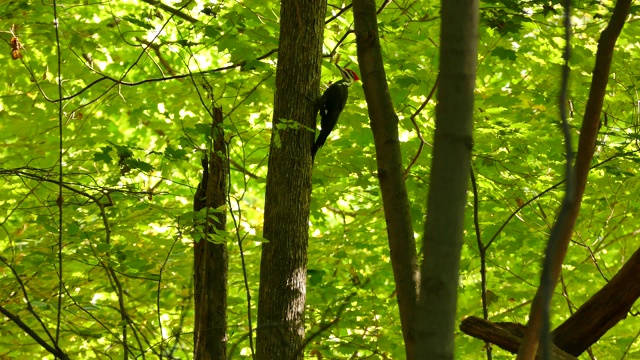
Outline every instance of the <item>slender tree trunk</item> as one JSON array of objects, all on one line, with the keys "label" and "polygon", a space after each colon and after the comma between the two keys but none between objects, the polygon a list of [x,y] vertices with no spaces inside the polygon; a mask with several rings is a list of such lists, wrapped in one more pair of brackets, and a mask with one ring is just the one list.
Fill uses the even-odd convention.
[{"label": "slender tree trunk", "polygon": [[[573,202],[563,223],[558,224],[560,231],[558,244],[556,250],[556,260],[549,270],[552,283],[552,289],[555,288],[579,212],[582,200],[586,187],[588,175],[595,149],[597,136],[600,125],[600,118],[616,41],[630,12],[631,0],[618,0],[608,25],[602,33],[598,43],[598,47],[590,91],[581,128],[575,166],[576,187]],[[532,304],[527,325],[527,331],[517,357],[518,360],[535,359],[540,340],[544,301],[542,297],[542,287],[539,287]]]},{"label": "slender tree trunk", "polygon": [[[227,247],[225,243],[216,244],[204,238],[198,241],[194,247],[194,287],[195,309],[194,344],[194,360],[226,360],[227,331],[227,319],[226,314],[227,294],[228,258]],[[225,231],[226,213],[213,211],[225,204],[227,183],[228,163],[226,156],[226,146],[221,126],[223,118],[221,109],[214,107],[213,133],[213,148],[203,160],[203,179],[199,187],[194,200],[194,210],[198,211],[207,207],[208,220],[204,235],[215,234],[216,230]]]},{"label": "slender tree trunk", "polygon": [[314,133],[294,123],[310,128],[315,128],[316,106],[309,98],[317,98],[319,91],[321,56],[326,0],[283,0],[281,4],[280,41],[279,47],[274,111],[267,179],[263,236],[269,242],[263,243],[261,259],[256,358],[266,360],[285,360],[302,359],[304,338],[304,308],[306,297],[306,277],[308,234],[311,188],[311,149]]},{"label": "slender tree trunk", "polygon": [[436,123],[423,251],[424,258],[421,271],[420,296],[416,318],[417,359],[454,359],[454,340],[460,255],[464,228],[464,219],[472,144],[474,90],[477,54],[479,12],[477,0],[451,0],[442,2],[439,75],[440,81],[436,110]]},{"label": "slender tree trunk", "polygon": [[403,169],[398,130],[398,120],[389,93],[383,64],[377,24],[376,5],[374,0],[353,0],[353,6],[359,60],[364,92],[366,97],[376,149],[376,157],[378,169],[378,177],[382,194],[390,253],[396,289],[407,359],[413,359],[415,344],[412,329],[418,292],[419,277],[416,247],[413,231],[408,197],[403,176]]}]

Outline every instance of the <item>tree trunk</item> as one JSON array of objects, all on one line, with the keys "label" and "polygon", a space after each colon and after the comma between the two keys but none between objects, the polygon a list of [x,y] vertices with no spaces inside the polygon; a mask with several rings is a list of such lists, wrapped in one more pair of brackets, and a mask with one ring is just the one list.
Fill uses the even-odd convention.
[{"label": "tree trunk", "polygon": [[306,277],[308,234],[311,188],[311,149],[314,133],[304,128],[315,128],[316,106],[309,98],[317,98],[319,93],[321,54],[326,0],[314,1],[282,0],[281,5],[280,39],[276,77],[276,87],[273,122],[267,179],[263,236],[268,242],[263,244],[261,257],[256,359],[283,360],[302,359],[304,338],[304,308],[306,297]]},{"label": "tree trunk", "polygon": [[[589,171],[595,150],[597,136],[600,125],[600,118],[607,86],[615,44],[630,11],[631,0],[618,0],[608,25],[602,33],[598,43],[598,47],[590,91],[581,128],[575,166],[575,189],[574,200],[570,207],[565,222],[559,224],[560,231],[558,244],[555,250],[557,253],[555,262],[548,271],[552,281],[551,292],[554,288],[560,275],[561,269],[571,238],[586,187]],[[545,300],[542,296],[542,287],[539,287],[533,300],[529,315],[527,330],[521,347],[518,353],[517,360],[534,360],[539,345],[543,319],[543,309]]]},{"label": "tree trunk", "polygon": [[416,319],[417,359],[454,359],[454,340],[460,254],[463,236],[465,207],[466,203],[472,145],[474,88],[477,53],[479,12],[477,0],[467,1],[442,1],[439,75],[440,86],[437,98],[434,144],[423,251],[424,258],[421,270],[420,296]]},{"label": "tree trunk", "polygon": [[213,243],[207,239],[209,234],[215,234],[216,230],[225,231],[226,213],[213,211],[225,204],[227,185],[228,163],[226,157],[226,147],[221,126],[223,118],[221,109],[214,107],[214,117],[212,126],[213,150],[203,158],[203,178],[194,199],[194,212],[207,207],[207,225],[204,232],[205,237],[196,242],[194,249],[194,288],[195,310],[194,341],[194,360],[226,360],[227,331],[227,319],[226,314],[227,294],[228,258],[227,247],[225,243]]},{"label": "tree trunk", "polygon": [[375,142],[378,173],[384,209],[391,260],[396,288],[402,328],[407,359],[414,359],[414,338],[411,332],[414,318],[418,292],[419,275],[417,263],[417,255],[408,197],[403,176],[403,169],[398,130],[398,120],[389,93],[383,64],[377,24],[376,6],[374,0],[354,0],[353,5],[359,61],[364,91],[368,106],[368,110]]}]

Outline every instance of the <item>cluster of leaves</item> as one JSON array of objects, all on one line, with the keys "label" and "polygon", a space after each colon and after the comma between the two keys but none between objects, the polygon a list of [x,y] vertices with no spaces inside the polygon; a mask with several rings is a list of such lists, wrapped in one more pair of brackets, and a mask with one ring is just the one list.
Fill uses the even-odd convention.
[{"label": "cluster of leaves", "polygon": [[[0,94],[1,134],[0,160],[2,217],[0,303],[46,339],[46,331],[56,329],[60,310],[60,347],[75,358],[120,357],[124,352],[190,356],[193,308],[191,297],[193,225],[192,198],[200,178],[200,157],[209,140],[212,105],[223,107],[224,125],[232,165],[228,208],[237,220],[229,231],[229,334],[233,352],[247,354],[247,309],[236,236],[243,239],[251,292],[257,294],[260,235],[278,41],[278,1],[180,2],[67,2],[58,4],[61,78],[57,78],[57,45],[52,8],[19,0],[0,5],[3,30],[16,25],[15,33],[0,33],[8,45],[13,34],[21,40],[23,58],[12,62],[9,49],[0,53],[0,73],[6,84]],[[479,57],[473,168],[478,177],[480,229],[485,245],[494,237],[488,255],[491,318],[497,321],[525,322],[530,299],[535,291],[543,249],[561,197],[563,152],[557,101],[562,28],[557,2],[490,1],[483,5]],[[375,151],[361,88],[353,86],[351,100],[329,142],[318,155],[313,177],[307,323],[309,333],[328,327],[307,349],[315,356],[400,358],[404,355],[376,170]],[[592,177],[563,274],[562,291],[553,301],[556,324],[606,282],[640,245],[636,237],[638,140],[637,74],[631,64],[638,56],[637,29],[626,28],[618,44]],[[416,235],[422,233],[434,121],[433,101],[417,112],[436,82],[438,63],[438,6],[430,2],[384,2],[380,12],[380,31],[390,89],[399,117],[406,165],[419,152],[419,134],[428,142],[408,173],[407,184]],[[577,135],[587,95],[597,38],[606,20],[607,4],[589,3],[576,10],[572,64],[571,123]],[[459,316],[481,315],[479,263],[470,206],[459,301]],[[323,50],[328,57],[337,49],[344,63],[356,61],[352,16],[343,3],[330,3]],[[44,350],[5,317],[0,328],[0,347],[7,356],[21,358],[45,354]],[[637,353],[637,321],[632,317],[610,332],[594,350],[595,355]],[[458,351],[461,358],[479,358],[484,344],[461,335]],[[63,161],[63,200],[59,209],[57,165]],[[62,267],[58,266],[58,231],[63,229]],[[325,84],[336,78],[328,61],[324,63]],[[60,124],[58,86],[63,90],[63,112]],[[63,154],[60,158],[58,131],[63,126]],[[57,298],[61,282],[63,299],[59,308]]]}]

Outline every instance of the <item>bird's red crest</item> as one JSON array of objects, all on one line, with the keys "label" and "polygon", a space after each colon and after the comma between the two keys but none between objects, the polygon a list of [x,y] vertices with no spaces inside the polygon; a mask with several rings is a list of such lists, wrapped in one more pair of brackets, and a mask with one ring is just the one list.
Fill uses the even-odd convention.
[{"label": "bird's red crest", "polygon": [[345,69],[350,72],[353,76],[354,81],[358,81],[360,80],[358,76],[355,71],[354,71],[350,69]]}]

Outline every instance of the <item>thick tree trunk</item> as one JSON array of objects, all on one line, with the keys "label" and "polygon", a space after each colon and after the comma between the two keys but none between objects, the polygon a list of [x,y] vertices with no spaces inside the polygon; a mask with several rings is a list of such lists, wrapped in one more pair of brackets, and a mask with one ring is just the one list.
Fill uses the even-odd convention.
[{"label": "thick tree trunk", "polygon": [[[226,314],[227,294],[228,258],[227,247],[225,243],[214,243],[204,238],[198,241],[194,247],[194,288],[195,310],[194,343],[194,360],[226,360],[227,331],[227,319]],[[228,163],[227,158],[221,158],[227,153],[221,126],[223,118],[221,109],[214,107],[213,134],[213,148],[203,160],[203,179],[199,187],[194,200],[194,212],[207,207],[208,223],[204,235],[215,234],[216,230],[225,231],[226,213],[213,211],[225,204],[227,183]]]},{"label": "thick tree trunk", "polygon": [[460,255],[463,235],[465,206],[467,201],[467,193],[472,145],[473,111],[477,50],[479,13],[477,0],[442,1],[439,75],[440,86],[437,98],[434,144],[423,251],[424,258],[421,271],[420,297],[417,310],[416,327],[417,359],[454,359],[454,340]]},{"label": "thick tree trunk", "polygon": [[391,260],[393,270],[407,359],[413,359],[415,345],[414,338],[411,332],[414,318],[418,292],[419,277],[416,246],[413,231],[408,197],[403,176],[403,169],[398,130],[398,120],[389,93],[383,64],[377,24],[376,5],[374,0],[354,0],[353,5],[359,61],[364,91],[368,106],[368,110],[375,142],[378,173],[383,202]]},{"label": "thick tree trunk", "polygon": [[321,54],[326,0],[303,1],[295,0],[282,0],[281,5],[280,39],[276,77],[276,89],[265,201],[265,210],[263,236],[269,242],[263,243],[262,250],[258,312],[257,345],[256,358],[266,360],[285,360],[302,359],[304,338],[304,308],[306,297],[306,277],[308,234],[311,188],[311,149],[314,134],[303,127],[293,125],[297,123],[314,129],[316,113],[315,104],[308,98],[317,98],[319,93]]}]

